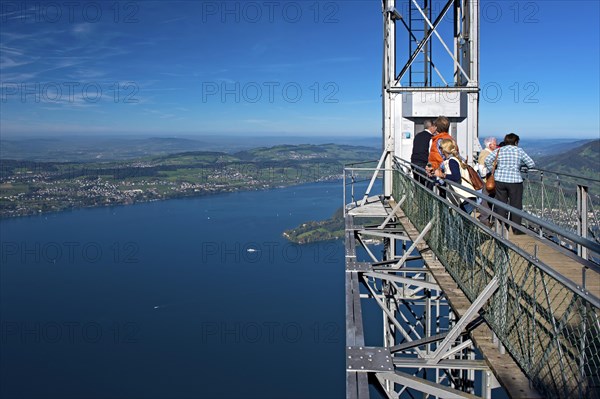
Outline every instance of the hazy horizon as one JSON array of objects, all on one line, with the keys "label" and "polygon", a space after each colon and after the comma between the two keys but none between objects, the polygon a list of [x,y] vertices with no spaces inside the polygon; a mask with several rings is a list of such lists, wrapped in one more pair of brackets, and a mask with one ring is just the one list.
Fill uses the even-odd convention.
[{"label": "hazy horizon", "polygon": [[[29,134],[1,134],[0,140],[9,140],[11,141],[41,139],[45,140],[56,139],[131,139],[135,140],[146,139],[178,139],[199,140],[205,138],[213,138],[223,140],[245,138],[251,139],[256,138],[272,138],[280,140],[289,139],[342,139],[346,140],[351,139],[377,139],[381,138],[381,133],[373,134],[349,134],[345,135],[299,134],[282,135],[265,133],[266,134],[258,134],[252,133],[246,134],[242,133],[227,135],[222,135],[217,133],[209,134],[177,133],[138,134],[126,133],[109,133],[89,135],[83,134],[48,134],[33,133]],[[527,135],[517,132],[522,140],[565,140],[569,141],[584,140],[600,140],[600,134],[594,134],[578,136],[574,136],[540,137],[536,135]],[[501,139],[502,135],[487,134],[479,136],[479,141],[490,135]]]}]

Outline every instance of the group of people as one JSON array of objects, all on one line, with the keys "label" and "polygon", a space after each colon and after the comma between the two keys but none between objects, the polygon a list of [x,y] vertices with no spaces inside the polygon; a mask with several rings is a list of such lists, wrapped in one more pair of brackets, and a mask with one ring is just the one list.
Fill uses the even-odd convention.
[{"label": "group of people", "polygon": [[[520,171],[523,166],[530,168],[536,167],[534,161],[518,146],[520,137],[513,133],[507,134],[499,145],[494,137],[484,138],[484,148],[480,153],[478,159],[480,175],[484,180],[489,178],[493,172],[496,184],[494,192],[488,192],[484,185],[483,189],[475,190],[467,169],[465,160],[460,156],[458,147],[449,132],[450,123],[447,117],[441,116],[433,120],[425,120],[424,125],[424,130],[415,136],[411,158],[414,178],[422,184],[431,189],[434,183],[444,185],[446,180],[450,180],[473,191],[477,191],[515,208],[522,209],[523,181]],[[455,186],[451,190],[459,196],[460,208],[469,214],[476,208],[475,203],[481,204],[479,211],[479,221],[491,227],[491,205],[486,201],[481,202],[481,198]],[[511,213],[510,220],[517,225],[521,225],[521,217]],[[507,218],[508,210],[499,206],[496,211],[500,216]],[[513,229],[513,234],[524,234],[519,230]]]}]

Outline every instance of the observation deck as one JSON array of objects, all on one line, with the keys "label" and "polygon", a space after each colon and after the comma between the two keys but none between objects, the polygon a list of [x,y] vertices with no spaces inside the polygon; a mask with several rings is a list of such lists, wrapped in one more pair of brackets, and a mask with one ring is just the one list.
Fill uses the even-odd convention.
[{"label": "observation deck", "polygon": [[[479,0],[443,0],[440,4],[425,0],[382,0],[383,33],[382,88],[382,155],[378,162],[349,165],[344,172],[344,192],[346,263],[346,390],[348,398],[489,397],[501,386],[510,398],[600,398],[600,223],[593,205],[599,202],[600,182],[564,175],[548,180],[549,171],[529,171],[526,176],[523,211],[513,208],[463,187],[472,196],[521,216],[524,224],[518,226],[493,211],[494,225],[490,228],[460,209],[454,182],[431,190],[413,178],[414,166],[406,161],[411,158],[417,135],[441,115],[438,131],[449,133],[464,158],[474,160],[480,148],[479,138],[480,48]],[[478,213],[487,211],[471,199]],[[506,226],[524,233],[517,236]],[[366,191],[358,195],[358,184]]]},{"label": "observation deck", "polygon": [[[413,178],[413,165],[394,157],[392,196],[374,195],[387,171],[380,159],[377,166],[364,163],[346,167],[344,175],[344,193],[346,229],[346,354],[347,398],[387,397],[399,398],[420,395],[449,398],[478,397],[491,398],[493,388],[502,387],[511,398],[563,397],[568,398],[600,398],[600,221],[594,207],[599,201],[597,190],[600,182],[556,174],[557,178],[547,179],[549,171],[529,171],[525,176],[524,210],[520,211],[474,191],[469,193],[522,216],[524,225],[518,226],[492,211],[494,224],[491,228],[479,222],[475,216],[482,208],[477,203],[474,215],[469,215],[440,194],[444,191],[451,192],[455,184],[428,189]],[[519,236],[509,232],[507,225],[526,233]],[[366,192],[358,193],[358,186],[367,184]]]}]

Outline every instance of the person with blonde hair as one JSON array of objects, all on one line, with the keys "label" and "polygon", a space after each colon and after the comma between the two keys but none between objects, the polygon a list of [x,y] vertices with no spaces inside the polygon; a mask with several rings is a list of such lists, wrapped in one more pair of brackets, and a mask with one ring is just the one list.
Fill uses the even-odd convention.
[{"label": "person with blonde hair", "polygon": [[[455,142],[451,139],[442,139],[440,142],[440,148],[442,153],[443,161],[439,169],[435,171],[436,176],[445,179],[450,180],[461,185],[471,190],[481,192],[481,190],[475,190],[470,180],[469,173],[467,169],[466,164],[459,154]],[[462,210],[469,214],[475,209],[475,205],[464,199],[469,199],[475,202],[479,203],[480,199],[472,194],[453,185],[451,190],[459,196],[455,200]]]},{"label": "person with blonde hair", "polygon": [[[490,136],[485,138],[483,141],[485,148],[480,153],[478,159],[478,166],[481,177],[486,180],[492,172],[485,165],[485,159],[494,151],[498,148],[497,141],[495,137]],[[484,200],[480,209],[479,221],[489,227],[491,227],[492,223],[490,219],[491,215],[491,208],[492,208],[488,202]],[[495,197],[495,192],[488,192],[484,185],[481,193],[493,198]]]}]

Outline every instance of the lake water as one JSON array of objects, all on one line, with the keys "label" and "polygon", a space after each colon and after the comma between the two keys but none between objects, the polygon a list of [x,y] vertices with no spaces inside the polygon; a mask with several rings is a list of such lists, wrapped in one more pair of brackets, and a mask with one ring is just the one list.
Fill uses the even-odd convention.
[{"label": "lake water", "polygon": [[117,207],[88,209],[0,221],[1,259],[0,282],[0,398],[340,398],[345,396],[344,343],[344,262],[342,241],[297,246],[286,241],[280,233],[305,221],[328,218],[341,204],[341,182],[313,184],[269,191],[253,191]]}]

